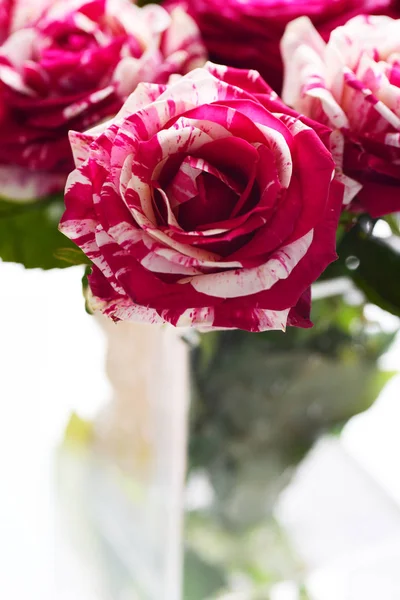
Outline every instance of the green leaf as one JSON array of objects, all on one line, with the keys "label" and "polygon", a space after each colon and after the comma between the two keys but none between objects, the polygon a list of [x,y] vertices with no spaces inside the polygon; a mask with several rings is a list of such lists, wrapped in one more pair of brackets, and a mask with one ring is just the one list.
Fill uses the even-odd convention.
[{"label": "green leaf", "polygon": [[55,258],[62,260],[72,265],[86,264],[90,266],[91,262],[85,254],[77,247],[73,248],[61,248],[57,249],[54,253]]},{"label": "green leaf", "polygon": [[0,258],[6,262],[20,263],[27,268],[40,268],[44,269],[59,268],[65,268],[72,265],[89,264],[88,259],[71,241],[58,231],[58,224],[64,210],[64,204],[61,196],[53,196],[44,201],[29,203],[12,202],[0,199]]},{"label": "green leaf", "polygon": [[400,252],[392,240],[381,239],[365,233],[360,226],[356,226],[345,237],[339,247],[340,263],[346,270],[347,274],[364,293],[368,300],[394,315],[400,316]]}]

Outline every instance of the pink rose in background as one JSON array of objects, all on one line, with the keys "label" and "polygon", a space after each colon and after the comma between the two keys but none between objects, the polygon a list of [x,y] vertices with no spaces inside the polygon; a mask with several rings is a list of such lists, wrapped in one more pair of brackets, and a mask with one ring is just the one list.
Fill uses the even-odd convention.
[{"label": "pink rose in background", "polygon": [[95,265],[90,280],[94,307],[116,320],[141,320],[147,322],[169,322],[176,326],[239,328],[251,331],[283,329],[288,325],[310,327],[310,286],[335,257],[335,236],[345,187],[333,179],[334,164],[329,150],[330,130],[299,116],[285,105],[255,71],[241,71],[208,63],[205,69],[197,69],[166,86],[141,84],[129,98],[117,117],[91,132],[70,134],[77,169],[70,175],[66,190],[66,211],[60,225],[61,231],[81,247]]},{"label": "pink rose in background", "polygon": [[[236,67],[257,69],[268,83],[280,94],[283,69],[279,49],[279,43],[288,22],[303,15],[309,16],[322,35],[326,40],[332,29],[344,23],[350,18],[358,14],[391,14],[397,12],[393,0],[223,0],[169,0],[171,5],[181,2],[197,22],[212,60]],[[398,7],[397,13],[400,17],[400,11]]]},{"label": "pink rose in background", "polygon": [[294,21],[288,26],[282,41],[282,50],[285,66],[284,100],[300,112],[336,130],[342,137],[342,142],[338,144],[335,158],[338,166],[349,177],[355,180],[361,189],[350,205],[350,210],[367,212],[374,217],[400,210],[400,21],[383,16],[359,16],[333,31],[328,44],[324,42],[308,19],[302,18]]},{"label": "pink rose in background", "polygon": [[67,133],[71,129],[82,131],[115,114],[121,107],[124,100],[140,81],[166,82],[171,73],[183,73],[205,62],[205,52],[195,23],[178,7],[169,15],[162,7],[151,5],[141,9],[126,0],[60,0],[43,12],[38,20],[10,35],[0,48],[0,115],[1,131],[0,154],[0,195],[12,199],[36,199],[63,189],[67,175],[74,167]]}]

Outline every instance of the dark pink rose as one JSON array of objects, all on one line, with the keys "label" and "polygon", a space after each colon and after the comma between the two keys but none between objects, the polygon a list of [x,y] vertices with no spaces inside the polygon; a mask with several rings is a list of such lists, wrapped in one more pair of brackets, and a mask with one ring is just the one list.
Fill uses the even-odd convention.
[{"label": "dark pink rose", "polygon": [[288,325],[310,327],[310,286],[335,257],[335,235],[345,187],[334,179],[334,163],[327,147],[330,143],[330,130],[305,119],[286,107],[257,72],[236,70],[208,63],[204,69],[197,69],[165,86],[141,84],[129,98],[118,116],[91,132],[70,134],[77,169],[70,175],[66,190],[66,210],[60,226],[62,232],[78,244],[94,263],[90,284],[93,296],[92,305],[115,320],[128,319],[207,328],[239,328],[252,331],[283,329]]},{"label": "dark pink rose", "polygon": [[[280,94],[283,68],[279,50],[279,43],[286,25],[292,20],[303,15],[309,16],[324,38],[327,39],[331,30],[357,14],[392,14],[395,10],[393,0],[216,0],[170,0],[170,6],[181,2],[197,22],[212,60],[237,67],[257,69],[268,83]],[[400,17],[400,9],[396,12]]]},{"label": "dark pink rose", "polygon": [[68,129],[82,131],[114,115],[121,107],[124,100],[140,81],[166,82],[171,73],[184,73],[205,61],[205,52],[195,23],[179,7],[169,14],[161,6],[151,5],[141,9],[126,0],[61,0],[51,5],[34,23],[11,34],[0,48],[0,195],[14,199],[35,199],[63,189],[67,174],[74,168],[68,138]]},{"label": "dark pink rose", "polygon": [[353,192],[349,198],[356,197],[348,206],[349,210],[366,212],[375,217],[400,210],[400,21],[384,16],[359,16],[333,31],[327,44],[323,40],[307,18],[296,19],[288,26],[282,41],[282,51],[286,68],[283,99],[297,110],[335,130],[337,140],[335,156],[337,167],[349,178],[353,179]]}]

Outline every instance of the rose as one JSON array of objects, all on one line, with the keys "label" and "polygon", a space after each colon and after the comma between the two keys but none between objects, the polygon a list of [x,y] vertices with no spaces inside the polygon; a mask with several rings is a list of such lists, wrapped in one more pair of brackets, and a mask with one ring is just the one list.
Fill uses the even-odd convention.
[{"label": "rose", "polygon": [[162,7],[153,4],[141,9],[126,0],[60,0],[43,13],[35,23],[12,34],[0,48],[0,114],[1,132],[0,157],[0,194],[11,199],[37,199],[63,189],[67,175],[74,168],[67,134],[69,129],[84,130],[113,115],[120,109],[124,100],[140,81],[165,82],[171,73],[183,73],[205,61],[205,54],[196,25],[179,7],[169,15]]},{"label": "rose", "polygon": [[279,42],[287,23],[302,15],[308,15],[326,40],[333,28],[344,23],[351,17],[358,14],[386,14],[396,11],[392,6],[394,0],[291,0],[226,0],[172,0],[171,4],[183,2],[189,13],[197,22],[212,60],[237,67],[257,69],[270,85],[279,93],[281,89],[283,69],[279,49]]},{"label": "rose", "polygon": [[60,226],[62,232],[78,244],[94,263],[90,284],[94,296],[93,305],[116,320],[128,319],[207,327],[234,327],[255,331],[280,328],[290,324],[308,328],[310,303],[309,286],[335,257],[335,234],[343,196],[343,185],[333,180],[334,164],[328,149],[330,131],[296,115],[282,103],[256,72],[249,72],[208,64],[207,69],[198,69],[168,86],[140,85],[114,120],[86,134],[73,133],[71,139],[77,169],[70,176],[66,190],[66,210]]},{"label": "rose", "polygon": [[44,13],[34,26],[15,32],[0,48],[0,116],[2,135],[0,150],[0,189],[3,196],[15,199],[33,199],[47,195],[63,188],[67,174],[73,167],[67,135],[69,129],[83,130],[112,115],[120,108],[124,99],[135,87],[139,81],[166,81],[170,73],[186,71],[205,59],[204,50],[200,42],[197,29],[189,17],[178,8],[169,16],[163,8],[152,5],[141,10],[126,0],[82,0],[67,2],[61,0]]},{"label": "rose", "polygon": [[284,328],[288,325],[309,327],[310,285],[335,257],[335,236],[343,195],[343,184],[333,181],[334,163],[328,150],[330,130],[301,118],[285,106],[255,71],[241,71],[208,63],[206,68],[196,70],[166,86],[140,84],[115,119],[86,134],[72,133],[71,140],[77,169],[69,177],[65,195],[66,211],[60,225],[61,231],[81,247],[94,264],[90,285],[94,298],[92,304],[116,320],[129,319],[189,326],[240,328],[252,331]]},{"label": "rose", "polygon": [[400,210],[400,21],[383,16],[371,17],[359,16],[333,31],[327,45],[320,37],[308,19],[299,19],[289,24],[282,41],[282,51],[286,69],[283,97],[286,102],[310,117],[336,129],[342,139],[339,143],[336,154],[337,166],[358,183],[355,191],[362,187],[355,199],[349,206],[350,210],[367,212],[374,217]]}]

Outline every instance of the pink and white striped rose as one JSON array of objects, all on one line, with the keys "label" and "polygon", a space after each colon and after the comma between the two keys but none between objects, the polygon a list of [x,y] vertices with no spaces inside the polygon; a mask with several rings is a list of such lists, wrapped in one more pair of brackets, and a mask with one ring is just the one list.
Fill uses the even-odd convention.
[{"label": "pink and white striped rose", "polygon": [[66,211],[60,225],[61,231],[81,247],[94,264],[90,280],[93,307],[116,320],[137,320],[207,328],[239,328],[252,331],[283,329],[288,325],[310,327],[310,286],[335,257],[335,235],[343,197],[343,185],[333,179],[334,165],[329,149],[330,130],[299,116],[285,105],[255,71],[241,71],[209,63],[166,86],[140,84],[114,120],[84,134],[71,133],[76,170],[70,175],[66,190]]},{"label": "pink and white striped rose", "polygon": [[115,114],[140,81],[166,82],[172,73],[184,73],[205,62],[206,56],[196,25],[179,7],[170,13],[155,4],[140,9],[128,0],[58,0],[45,9],[36,21],[10,35],[0,48],[0,116],[1,130],[0,153],[0,195],[15,200],[33,200],[63,189],[68,174],[74,167],[68,139],[68,130],[84,130]]},{"label": "pink and white striped rose", "polygon": [[283,67],[280,55],[279,44],[287,24],[292,20],[305,15],[309,17],[324,39],[328,39],[331,31],[358,14],[386,14],[400,16],[400,4],[398,0],[166,0],[166,4],[172,5],[181,4],[195,20],[199,27],[208,51],[212,60],[235,67],[257,69],[277,93],[281,93],[282,85]]},{"label": "pink and white striped rose", "polygon": [[283,37],[281,45],[285,68],[283,100],[300,112],[334,129],[338,135],[335,156],[338,168],[354,180],[353,193],[356,197],[349,205],[349,209],[358,212],[368,212],[371,216],[376,217],[400,210],[400,21],[386,16],[358,16],[332,32],[329,40],[326,44],[307,18],[300,18],[289,24]]}]

